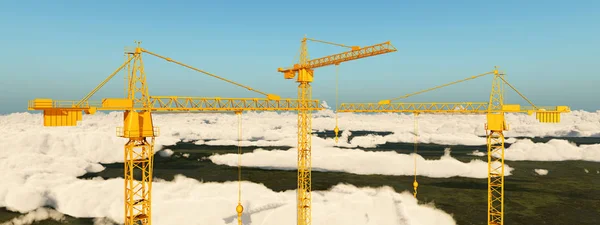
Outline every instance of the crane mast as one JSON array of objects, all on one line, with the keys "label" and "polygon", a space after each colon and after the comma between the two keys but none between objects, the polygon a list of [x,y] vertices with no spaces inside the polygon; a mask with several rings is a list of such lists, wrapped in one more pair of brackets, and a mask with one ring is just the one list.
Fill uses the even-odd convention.
[{"label": "crane mast", "polygon": [[[124,124],[122,129],[117,129],[119,136],[129,139],[125,145],[124,169],[125,195],[125,224],[151,224],[151,196],[154,147],[154,142],[156,134],[154,130],[150,108],[150,98],[143,65],[142,52],[138,41],[138,45],[133,52],[127,52],[128,58],[133,58],[133,62],[129,72],[128,98],[133,101],[132,108],[124,111]],[[134,105],[141,105],[143,110],[133,110]],[[136,180],[135,175],[141,176]]]},{"label": "crane mast", "polygon": [[[390,41],[362,48],[358,46],[348,46],[325,41],[321,41],[304,37],[301,42],[299,63],[288,69],[278,68],[278,72],[282,72],[285,79],[293,79],[295,76],[298,84],[298,100],[302,102],[307,102],[312,100],[312,88],[310,83],[314,81],[314,69],[330,65],[337,65],[344,62],[397,51],[389,42]],[[297,225],[310,225],[312,220],[311,211],[312,203],[311,192],[311,179],[312,161],[311,157],[312,133],[312,110],[306,108],[298,109],[298,148],[297,203]],[[349,51],[310,60],[307,48],[307,40],[340,46],[352,49]]]},{"label": "crane mast", "polygon": [[[307,110],[298,110],[298,163],[297,200],[298,204],[297,209],[297,224],[311,224],[311,176],[312,165],[311,160],[312,112]],[[312,88],[310,82],[313,82],[314,70],[309,68],[303,68],[298,71],[298,77],[297,82],[299,83],[298,90],[298,99],[301,101],[310,101],[312,98]],[[309,56],[307,50],[306,38],[301,42],[300,65],[306,65],[309,60]]]},{"label": "crane mast", "polygon": [[[570,112],[570,108],[566,106],[544,107],[536,106],[524,96],[520,92],[504,79],[504,74],[499,72],[496,67],[493,71],[482,74],[421,91],[405,95],[394,99],[399,99],[404,98],[468,80],[484,76],[489,74],[493,74],[492,87],[489,98],[489,102],[485,103],[479,102],[445,103],[391,103],[391,100],[382,100],[377,103],[341,103],[339,112],[384,113],[394,112],[397,113],[407,113],[422,114],[426,113],[435,114],[486,114],[487,123],[485,125],[488,156],[488,187],[487,194],[488,198],[487,215],[487,224],[492,225],[504,225],[504,169],[505,137],[503,132],[508,130],[508,126],[505,120],[505,113],[509,112],[518,113],[536,114],[536,119],[543,123],[558,123],[560,120],[560,114]],[[504,105],[504,85],[506,84],[533,106],[529,108],[514,104],[508,105]]]},{"label": "crane mast", "polygon": [[[504,175],[505,170],[504,162],[505,144],[505,139],[503,131],[508,130],[505,120],[505,114],[502,110],[504,103],[504,86],[501,78],[504,74],[498,72],[498,70],[494,70],[494,76],[492,84],[487,115],[486,134],[488,158],[488,203],[487,216],[489,225],[503,225],[504,203]],[[502,157],[492,157],[498,155]]]}]

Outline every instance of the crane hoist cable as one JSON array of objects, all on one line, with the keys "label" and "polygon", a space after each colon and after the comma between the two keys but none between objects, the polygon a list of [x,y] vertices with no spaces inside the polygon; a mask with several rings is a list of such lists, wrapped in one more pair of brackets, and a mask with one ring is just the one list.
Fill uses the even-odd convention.
[{"label": "crane hoist cable", "polygon": [[338,135],[339,131],[338,122],[338,109],[337,111],[338,103],[338,94],[339,76],[339,64],[336,64],[336,89],[335,94],[336,94],[335,113],[335,119],[336,125],[334,129],[335,136],[334,141],[335,139],[335,143],[338,143]]},{"label": "crane hoist cable", "polygon": [[414,183],[413,181],[414,196],[416,199],[417,193],[418,184],[417,179],[417,157],[418,141],[419,136],[418,131],[418,113],[414,113],[414,159]]},{"label": "crane hoist cable", "polygon": [[118,68],[104,80],[98,85],[82,99],[78,102],[77,102],[75,106],[77,107],[81,107],[85,105],[81,105],[89,100],[89,98],[90,98],[111,79],[121,70],[125,67],[128,66],[129,62],[130,62],[135,58],[131,57],[127,60]]},{"label": "crane hoist cable", "polygon": [[241,165],[242,147],[241,143],[242,139],[242,113],[241,111],[237,111],[236,113],[238,121],[238,204],[236,207],[238,225],[242,225],[242,217],[243,207],[241,203]]},{"label": "crane hoist cable", "polygon": [[250,87],[227,79],[203,70],[201,70],[183,63],[176,61],[168,57],[162,56],[152,52],[145,50],[147,49],[142,49],[142,51],[149,54],[165,60],[193,70],[199,72],[200,72],[213,77],[224,81],[246,89],[266,96],[268,99],[273,100],[279,100],[281,97],[273,94],[268,94],[264,92],[254,89]]},{"label": "crane hoist cable", "polygon": [[307,40],[311,40],[311,41],[323,43],[327,44],[334,45],[342,47],[349,48],[353,50],[357,49],[361,49],[360,48],[359,46],[349,46],[341,44],[325,41],[309,38],[306,38]]},{"label": "crane hoist cable", "polygon": [[424,90],[408,94],[398,97],[379,101],[379,104],[390,104],[392,100],[393,101],[400,99],[408,98],[408,97],[427,92],[451,85],[474,79],[480,77],[492,74],[494,74],[494,71],[490,71],[492,72],[489,72],[473,76],[460,80],[452,82],[437,86]]},{"label": "crane hoist cable", "polygon": [[[193,70],[213,77],[235,85],[257,93],[261,94],[265,96],[270,100],[279,100],[282,98],[278,95],[266,93],[252,88],[219,76],[197,68],[188,65],[174,60],[168,57],[162,56],[144,49],[139,50],[140,51],[154,56],[179,65]],[[120,71],[127,66],[128,70],[125,72],[128,73],[129,72],[130,62],[136,57],[128,57],[128,59],[118,68],[104,80],[91,91],[83,98],[76,103],[75,103],[74,107],[82,107],[87,105],[82,105],[85,103],[100,89]],[[132,82],[127,80],[126,80],[126,82]]]},{"label": "crane hoist cable", "polygon": [[512,89],[520,96],[530,104],[534,109],[538,109],[538,107],[536,106],[527,98],[513,86],[502,76],[500,75],[505,75],[500,73],[497,69],[497,67],[495,67],[494,71],[492,71],[477,75],[466,78],[441,85],[437,86],[427,89],[412,93],[401,96],[395,98],[383,100],[379,101],[379,104],[389,104],[393,101],[410,97],[419,94],[427,92],[438,89],[455,84],[474,79],[484,76],[492,74],[497,75],[498,79],[499,78]]},{"label": "crane hoist cable", "polygon": [[513,86],[501,76],[497,76],[506,84],[518,94],[531,105],[534,109],[537,109],[538,107],[534,105],[531,101],[522,94]]}]

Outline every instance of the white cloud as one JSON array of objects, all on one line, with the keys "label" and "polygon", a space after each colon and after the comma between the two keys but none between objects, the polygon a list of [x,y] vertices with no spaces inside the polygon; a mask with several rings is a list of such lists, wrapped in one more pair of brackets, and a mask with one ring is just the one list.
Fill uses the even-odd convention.
[{"label": "white cloud", "polygon": [[174,153],[175,152],[170,149],[165,149],[163,150],[162,150],[158,152],[161,157],[167,157],[167,158],[173,155]]},{"label": "white cloud", "polygon": [[[451,216],[428,205],[419,205],[409,192],[398,194],[388,187],[374,188],[359,188],[349,185],[339,184],[329,191],[313,191],[313,224],[456,224]],[[196,180],[177,175],[173,182],[156,181],[153,185],[153,222],[166,225],[179,224],[182,218],[189,224],[238,224],[235,220],[235,207],[237,203],[237,182],[215,183],[202,183]],[[123,194],[122,190],[123,180],[119,178],[106,180],[99,179],[85,180],[77,179],[64,174],[42,174],[22,180],[20,188],[36,189],[43,201],[35,201],[37,208],[42,207],[49,200],[57,211],[75,217],[88,217],[105,218],[119,223],[123,223]],[[245,208],[244,221],[256,224],[281,224],[283,220],[291,223],[295,220],[296,204],[296,195],[294,190],[275,192],[259,184],[242,182],[242,203]],[[106,219],[98,220],[96,224],[107,223]],[[12,189],[8,192],[15,192],[19,189]]]},{"label": "white cloud", "polygon": [[[84,122],[79,127],[42,127],[40,116],[23,113],[0,117],[0,171],[0,181],[0,206],[10,210],[25,213],[46,206],[54,207],[58,212],[75,217],[95,217],[97,225],[123,221],[123,179],[98,179],[83,180],[75,178],[88,172],[98,172],[104,168],[97,162],[109,163],[122,161],[124,140],[113,136],[115,127],[119,125],[121,118],[117,113],[96,115],[84,118]],[[451,216],[428,205],[419,205],[410,193],[395,194],[390,188],[359,188],[341,184],[328,191],[316,191],[313,195],[313,224],[339,224],[343,223],[366,224],[456,224]],[[153,186],[153,221],[158,224],[176,224],[181,217],[193,224],[235,224],[236,183],[201,183],[192,179],[178,177],[172,183],[158,180]],[[295,191],[274,192],[259,184],[243,183],[243,200],[246,210],[245,220],[260,224],[279,224],[284,221],[294,222],[296,209]],[[180,138],[192,140],[196,138],[217,139],[224,137],[226,142],[235,140],[236,130],[217,129],[223,124],[236,125],[232,117],[213,116],[195,118],[206,126],[201,129],[186,129],[187,120],[195,120],[183,116],[180,123],[168,123],[163,131],[164,136],[157,139],[158,144],[172,144]],[[295,143],[293,136],[285,137],[278,127],[257,127],[252,137],[263,140],[247,143],[252,145],[281,141]],[[156,125],[172,118],[158,115]],[[273,135],[263,137],[265,130]],[[188,221],[193,216],[196,221]],[[184,127],[179,132],[177,127]]]},{"label": "white cloud", "polygon": [[[358,174],[403,175],[414,175],[414,155],[402,154],[391,151],[379,152],[369,151],[365,151],[357,149],[345,149],[326,147],[312,148],[312,162],[313,170],[320,171],[334,171]],[[432,160],[427,160],[417,154],[417,174],[428,177],[445,178],[457,176],[463,177],[480,178],[487,178],[487,162],[480,160],[472,160],[466,163],[457,160],[450,156],[450,152],[448,148],[440,159]],[[273,150],[269,151],[258,149],[250,153],[246,153],[242,154],[242,166],[253,167],[257,167],[269,169],[281,169],[294,170],[297,166],[297,148],[293,148],[289,150]],[[208,158],[215,164],[222,164],[230,166],[237,166],[238,160],[238,154],[224,154],[220,155],[213,155]],[[505,173],[507,176],[511,174],[512,168],[505,164]]]},{"label": "white cloud", "polygon": [[534,169],[535,172],[539,175],[543,176],[548,174],[548,170],[544,169]]},{"label": "white cloud", "polygon": [[516,142],[506,149],[505,154],[505,159],[514,161],[521,160],[546,161],[582,160],[600,162],[600,144],[584,145],[576,146],[576,145],[565,140],[553,139],[545,143],[535,143],[528,139],[524,139]]},{"label": "white cloud", "polygon": [[[122,222],[122,179],[105,179],[79,180],[74,177],[90,172],[97,172],[104,169],[99,163],[122,162],[125,139],[115,137],[115,127],[122,126],[122,113],[99,113],[93,116],[85,115],[80,125],[75,127],[43,127],[41,114],[16,113],[0,116],[0,172],[0,206],[19,212],[30,212],[47,204],[68,215],[104,218]],[[315,224],[324,224],[342,218],[350,219],[346,223],[361,224],[454,224],[450,216],[442,212],[416,203],[409,193],[397,194],[385,188],[375,189],[360,189],[340,184],[330,191],[315,193],[314,213]],[[198,209],[205,210],[197,220],[212,224],[224,224],[223,218],[235,215],[235,184],[207,184],[184,178],[179,178],[172,182],[158,182],[154,185],[155,223],[168,224],[176,219],[199,215]],[[413,157],[393,152],[369,152],[356,149],[337,149],[332,139],[313,138],[314,164],[317,168],[363,174],[385,174],[412,175]],[[237,118],[231,114],[190,114],[158,115],[153,117],[155,125],[161,127],[161,136],[157,138],[155,152],[165,145],[171,145],[180,140],[197,140],[208,145],[237,145]],[[340,117],[340,127],[345,133],[345,139],[338,145],[349,147],[370,147],[387,142],[413,142],[413,115],[382,114],[376,115],[342,113]],[[420,115],[419,120],[419,141],[428,143],[478,145],[485,144],[483,126],[484,116],[446,115]],[[600,136],[600,112],[575,111],[564,115],[560,124],[539,124],[533,116],[508,114],[507,119],[511,127],[506,136]],[[250,112],[243,115],[243,146],[296,146],[296,117],[294,113]],[[295,217],[295,196],[293,191],[276,193],[260,185],[247,183],[244,190],[246,212],[255,212],[249,218],[254,221],[269,221],[262,224],[274,224]],[[477,159],[464,164],[447,155],[437,160],[418,159],[418,172],[427,176],[442,177],[454,176],[483,177],[486,163]],[[264,166],[295,167],[295,149],[285,151],[257,151],[245,154],[243,162]],[[561,150],[541,160],[562,160],[571,158],[597,161],[596,145],[575,147],[581,151],[570,149],[576,156],[562,154],[561,142],[548,142]],[[536,154],[529,153],[537,148],[543,149],[549,146],[526,147],[532,143],[518,142],[507,150],[507,158],[520,159],[535,158]],[[313,127],[317,130],[334,129],[333,111],[327,110],[314,113]],[[348,130],[390,131],[395,133],[384,137],[376,135],[355,138],[347,143]],[[511,156],[511,150],[518,154],[519,148],[524,154]],[[252,160],[261,153],[265,158]],[[260,160],[272,160],[280,156],[280,162]],[[224,161],[232,155],[224,155]],[[375,221],[378,217],[387,221]],[[99,219],[97,223],[107,222]]]},{"label": "white cloud", "polygon": [[63,214],[52,209],[42,208],[38,208],[38,209],[31,211],[24,215],[17,217],[5,222],[0,223],[0,225],[27,225],[32,224],[39,221],[48,220],[48,219],[57,221],[61,222],[65,218]]},{"label": "white cloud", "polygon": [[[5,159],[6,166],[21,166],[23,171],[63,170],[64,173],[98,172],[103,168],[95,162],[109,163],[122,162],[125,139],[115,137],[115,127],[122,125],[122,113],[99,114],[91,116],[85,115],[81,125],[74,127],[43,127],[41,114],[17,113],[0,117],[0,159]],[[237,145],[237,119],[235,115],[227,114],[159,114],[155,115],[155,125],[161,127],[161,136],[157,138],[156,152],[163,145],[171,145],[181,139],[188,140],[203,139],[197,144],[218,145]],[[412,157],[395,153],[371,152],[338,149],[332,139],[325,139],[313,137],[314,166],[329,170],[347,171],[362,174],[412,174]],[[350,114],[342,113],[339,119],[351,130],[366,130],[392,131],[396,133],[384,137],[376,135],[357,137],[348,142],[349,130],[344,130],[337,146],[353,148],[358,147],[371,147],[388,142],[413,142],[412,126],[401,125],[412,122],[413,117],[409,115],[383,114]],[[479,115],[420,115],[420,123],[419,140],[423,142],[478,145],[485,144],[485,139],[477,136],[484,134]],[[243,146],[296,146],[296,117],[295,113],[249,112],[243,115]],[[600,119],[600,111],[595,113],[577,111],[564,115],[561,124],[539,124],[532,116],[508,114],[508,120],[513,122],[513,131],[507,132],[517,135],[592,135]],[[597,161],[599,157],[597,145],[575,147],[561,140],[553,140],[547,143],[535,143],[526,140],[515,142],[506,152],[506,159],[511,160],[557,160],[576,159]],[[449,157],[444,157],[440,160],[426,161],[419,157],[419,173],[428,176],[459,176],[482,177],[478,169],[483,163],[479,161],[461,163]],[[275,156],[266,154],[278,154],[286,159],[280,162],[269,163],[254,161],[243,161],[258,166],[295,168],[293,149],[288,152],[281,151],[249,153],[266,155],[262,160],[273,160]],[[333,127],[332,111],[327,110],[315,113],[314,127],[321,130]],[[375,162],[380,158],[387,159],[386,155],[398,159],[387,164],[378,163],[358,169],[345,167],[338,159],[345,159],[358,165]],[[435,162],[440,163],[450,163],[454,170],[426,169]],[[44,168],[28,167],[24,164],[15,162],[28,162],[38,164],[49,164]],[[160,154],[169,155],[170,151],[166,150]],[[509,138],[507,142],[514,142],[515,138]],[[397,170],[389,165],[398,165]],[[325,161],[319,165],[319,160]]]},{"label": "white cloud", "polygon": [[480,152],[479,150],[476,150],[471,153],[468,154],[470,155],[482,157],[488,155],[484,152]]},{"label": "white cloud", "polygon": [[[57,155],[63,153],[91,161],[107,163],[122,161],[123,153],[114,149],[122,149],[126,139],[115,137],[115,127],[122,126],[122,113],[113,112],[108,114],[84,115],[81,125],[74,127],[42,127],[42,118],[40,114],[16,113],[0,116],[0,134],[0,148],[18,147],[21,151],[38,152],[43,149],[45,153]],[[237,116],[230,114],[201,113],[203,114],[154,114],[154,122],[161,130],[161,136],[157,138],[158,147],[172,144],[181,139],[188,140],[209,139],[204,144],[213,145],[237,144]],[[485,145],[484,130],[485,116],[479,115],[419,115],[419,141],[425,143],[475,145]],[[504,134],[508,137],[523,136],[579,136],[583,137],[600,136],[600,112],[575,111],[562,115],[561,124],[543,124],[536,121],[534,116],[523,114],[507,114],[507,119],[511,129]],[[375,135],[353,138],[348,147],[373,147],[376,143],[395,142],[413,142],[413,115],[397,114],[365,114],[339,113],[340,129],[344,131],[368,130],[377,131],[392,131],[392,135],[383,136]],[[243,114],[243,145],[266,146],[296,146],[297,118],[295,113],[257,112],[248,112]],[[331,109],[314,113],[313,126],[315,130],[334,129],[335,123]],[[515,139],[507,139],[509,143]]]},{"label": "white cloud", "polygon": [[[566,140],[552,139],[545,143],[535,143],[529,139],[520,139],[516,141],[509,147],[505,149],[505,159],[508,161],[557,161],[576,160],[600,162],[600,144],[593,144],[587,145],[583,144],[578,146],[577,145]],[[468,154],[481,157],[486,156],[486,152],[481,152],[476,150]],[[494,154],[494,157],[500,157],[500,154]]]},{"label": "white cloud", "polygon": [[94,218],[94,224],[92,225],[115,225],[116,223],[112,220],[108,218]]}]

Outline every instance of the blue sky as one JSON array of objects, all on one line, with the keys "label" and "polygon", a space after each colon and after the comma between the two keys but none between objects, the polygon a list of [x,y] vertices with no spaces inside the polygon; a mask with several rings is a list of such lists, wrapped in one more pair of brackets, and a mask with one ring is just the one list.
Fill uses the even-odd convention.
[{"label": "blue sky", "polygon": [[[269,93],[295,98],[297,83],[285,79],[276,69],[292,65],[303,36],[350,45],[366,46],[390,40],[398,52],[340,64],[339,88],[340,102],[371,102],[394,97],[492,70],[497,64],[507,75],[507,79],[537,105],[569,105],[574,109],[599,110],[600,79],[598,67],[600,47],[600,1],[419,1],[271,1],[0,1],[0,113],[26,111],[27,99],[42,98],[75,100],[83,97],[123,62],[123,48],[134,44],[133,40],[141,40],[144,48]],[[246,97],[261,97],[256,94],[193,71],[160,60],[148,55],[144,59],[151,95]],[[406,100],[420,102],[443,101],[488,101],[492,77],[483,78]],[[326,101],[332,106],[335,101],[335,66],[316,69],[312,97]],[[123,96],[123,76],[117,76],[95,95],[94,99]],[[309,54],[313,58],[345,51],[344,48],[309,42]],[[507,91],[506,103],[526,104],[513,91]]]}]

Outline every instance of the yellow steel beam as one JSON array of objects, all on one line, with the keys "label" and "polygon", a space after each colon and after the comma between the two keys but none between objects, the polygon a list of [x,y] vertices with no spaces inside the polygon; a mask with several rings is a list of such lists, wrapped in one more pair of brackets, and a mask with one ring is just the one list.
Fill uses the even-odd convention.
[{"label": "yellow steel beam", "polygon": [[[338,109],[338,112],[376,113],[429,113],[445,113],[468,114],[483,114],[488,113],[489,102],[454,102],[440,103],[432,102],[430,103],[393,103],[389,104],[369,103],[342,103]],[[496,112],[517,113],[562,113],[569,112],[570,108],[566,106],[546,106],[526,107],[514,104],[509,105],[503,105],[501,110],[492,110]]]},{"label": "yellow steel beam", "polygon": [[[156,96],[150,96],[150,108],[148,109],[140,105],[134,107],[133,110],[149,110],[155,112],[184,111],[283,111],[310,110],[324,110],[318,100],[301,101],[296,99],[271,100],[263,98],[221,98],[215,97],[211,98],[205,97]],[[73,110],[89,110],[91,109],[104,111],[123,110],[131,110],[132,101],[128,99],[106,99],[103,101],[85,101],[79,106],[77,106],[78,101],[57,100],[45,99],[29,100],[29,110],[48,110],[52,109]]]},{"label": "yellow steel beam", "polygon": [[367,103],[342,103],[338,109],[338,112],[360,112],[365,113],[369,112],[378,113],[383,113],[387,112],[396,113],[468,113],[487,113],[487,102],[460,102],[458,103],[395,103],[389,104]]},{"label": "yellow steel beam", "polygon": [[320,110],[325,109],[319,104],[319,100],[314,100],[302,101],[295,99],[272,100],[256,98],[215,98],[193,97],[161,96],[152,96],[151,99],[153,111],[293,111],[302,109],[303,110]]},{"label": "yellow steel beam", "polygon": [[[298,178],[297,187],[297,225],[310,225],[312,220],[312,215],[311,211],[312,203],[312,146],[312,114],[310,110],[298,110],[298,162],[297,180]],[[310,101],[312,97],[312,88],[309,82],[300,82],[298,90],[298,97]]]},{"label": "yellow steel beam", "polygon": [[293,71],[298,71],[301,69],[312,69],[326,66],[333,65],[349,61],[368,57],[398,51],[389,41],[382,43],[357,49],[323,57],[307,61],[306,63],[302,64],[297,64],[293,66],[295,67],[284,69],[279,67],[278,71],[283,73]]}]

